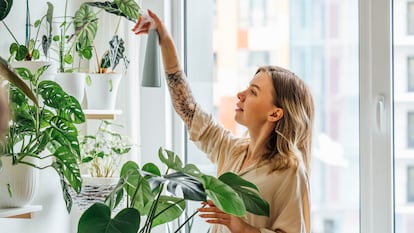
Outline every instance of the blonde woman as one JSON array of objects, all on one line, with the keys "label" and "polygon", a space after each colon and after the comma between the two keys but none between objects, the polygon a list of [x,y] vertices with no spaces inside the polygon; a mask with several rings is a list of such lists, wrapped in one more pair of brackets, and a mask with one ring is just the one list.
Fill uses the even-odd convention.
[{"label": "blonde woman", "polygon": [[260,233],[280,232],[293,233],[310,233],[310,216],[309,171],[312,133],[314,116],[314,108],[312,96],[307,86],[293,73],[278,66],[265,66],[258,69],[247,88],[236,94],[239,100],[235,109],[235,120],[248,129],[249,138],[240,138],[236,137],[214,120],[211,114],[207,113],[198,105],[193,96],[179,61],[174,43],[163,23],[156,14],[148,10],[149,18],[141,17],[132,30],[136,34],[147,33],[153,22],[156,27],[159,35],[159,39],[166,76],[166,80],[175,110],[184,122],[191,138],[218,168],[218,175],[231,171],[257,185],[263,198],[270,203],[270,216],[266,217],[249,214],[244,218],[237,217],[223,212],[210,201],[203,207],[198,209],[201,217],[213,225],[210,233],[224,233],[228,232],[237,233]]}]

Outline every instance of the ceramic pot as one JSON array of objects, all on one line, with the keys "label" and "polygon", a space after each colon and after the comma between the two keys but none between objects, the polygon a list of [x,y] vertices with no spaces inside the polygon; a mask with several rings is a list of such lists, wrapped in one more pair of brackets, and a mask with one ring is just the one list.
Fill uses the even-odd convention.
[{"label": "ceramic pot", "polygon": [[[1,157],[2,163],[2,168],[0,172],[0,208],[23,207],[31,204],[38,190],[39,184],[39,169],[23,164],[12,165],[12,158],[8,156]],[[26,161],[32,163],[36,163],[35,159],[28,158]],[[12,192],[10,196],[9,190]]]},{"label": "ceramic pot", "polygon": [[87,108],[97,110],[115,110],[116,99],[120,81],[122,77],[122,74],[116,73],[106,73],[104,74],[86,74],[86,81],[85,90],[87,101]]}]

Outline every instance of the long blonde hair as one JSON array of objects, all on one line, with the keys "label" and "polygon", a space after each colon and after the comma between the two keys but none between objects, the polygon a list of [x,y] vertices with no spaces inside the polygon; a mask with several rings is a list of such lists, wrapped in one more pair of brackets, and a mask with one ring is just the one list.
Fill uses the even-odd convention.
[{"label": "long blonde hair", "polygon": [[282,108],[284,113],[283,118],[276,122],[275,128],[267,141],[266,146],[269,152],[264,155],[262,159],[273,161],[273,170],[283,170],[297,165],[298,159],[303,161],[307,171],[309,171],[311,155],[312,134],[314,118],[314,105],[312,96],[308,87],[301,79],[289,70],[275,66],[265,66],[259,68],[256,73],[263,72],[267,72],[272,79],[274,92],[273,93],[273,104],[277,107]]}]

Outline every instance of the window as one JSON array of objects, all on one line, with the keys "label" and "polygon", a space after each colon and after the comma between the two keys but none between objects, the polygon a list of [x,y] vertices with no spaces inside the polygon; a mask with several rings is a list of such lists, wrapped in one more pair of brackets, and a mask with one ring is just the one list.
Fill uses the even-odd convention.
[{"label": "window", "polygon": [[[224,0],[217,0],[214,7],[206,3],[200,5],[194,1],[187,1],[186,21],[191,22],[186,28],[188,78],[196,98],[205,109],[215,114],[216,118],[226,127],[239,134],[246,130],[235,124],[233,117],[236,100],[236,93],[247,86],[259,65],[278,65],[292,70],[309,85],[314,96],[316,111],[313,160],[311,177],[312,207],[312,224],[313,232],[359,232],[359,152],[358,123],[359,114],[358,95],[358,21],[354,17],[358,12],[358,1],[335,1],[335,7],[320,7],[332,1],[318,1],[318,4],[306,4],[301,0],[272,1],[272,5],[266,3],[270,1]],[[206,172],[215,174],[215,167],[208,161],[203,153],[196,149],[192,142],[187,142],[188,163],[195,163]],[[271,11],[279,13],[271,22],[263,24],[261,18]],[[215,28],[198,27],[198,20],[210,18]],[[206,224],[196,219],[193,228],[207,229]],[[326,15],[343,17],[331,23],[326,21]],[[200,64],[200,60],[213,60],[217,62],[211,62],[211,68],[205,64]],[[199,37],[200,34],[215,39],[210,42]],[[207,71],[214,70],[215,77],[199,70]],[[205,44],[212,50],[199,51]],[[325,35],[322,31],[330,31],[335,27],[334,33]],[[213,15],[208,7],[214,8],[217,15]],[[203,17],[200,16],[199,8],[203,9]],[[348,22],[346,25],[334,22]],[[199,65],[201,69],[193,69]]]},{"label": "window", "polygon": [[407,4],[407,34],[410,35],[414,35],[414,2],[412,1],[408,1]]},{"label": "window", "polygon": [[410,92],[414,92],[414,57],[408,57],[407,60],[407,91]]},{"label": "window", "polygon": [[408,112],[407,115],[407,147],[410,148],[414,148],[414,112]]},{"label": "window", "polygon": [[414,166],[408,166],[407,171],[407,202],[414,202]]}]

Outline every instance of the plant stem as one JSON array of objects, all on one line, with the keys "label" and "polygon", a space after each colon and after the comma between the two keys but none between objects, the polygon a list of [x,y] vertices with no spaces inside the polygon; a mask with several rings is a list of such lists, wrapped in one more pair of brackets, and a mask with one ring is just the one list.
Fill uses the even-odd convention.
[{"label": "plant stem", "polygon": [[[188,221],[194,217],[198,212],[199,211],[195,211],[194,213],[183,222],[184,223],[180,225],[174,233],[177,233],[182,227],[186,225]],[[207,205],[205,204],[201,207],[205,207]]]},{"label": "plant stem", "polygon": [[18,41],[10,29],[4,21],[2,21],[2,22],[6,29],[15,41],[18,45],[19,43]]},{"label": "plant stem", "polygon": [[153,217],[155,218],[157,217],[169,209],[173,207],[181,202],[185,201],[185,199],[184,199],[177,201],[167,207],[162,210],[157,214]]}]

